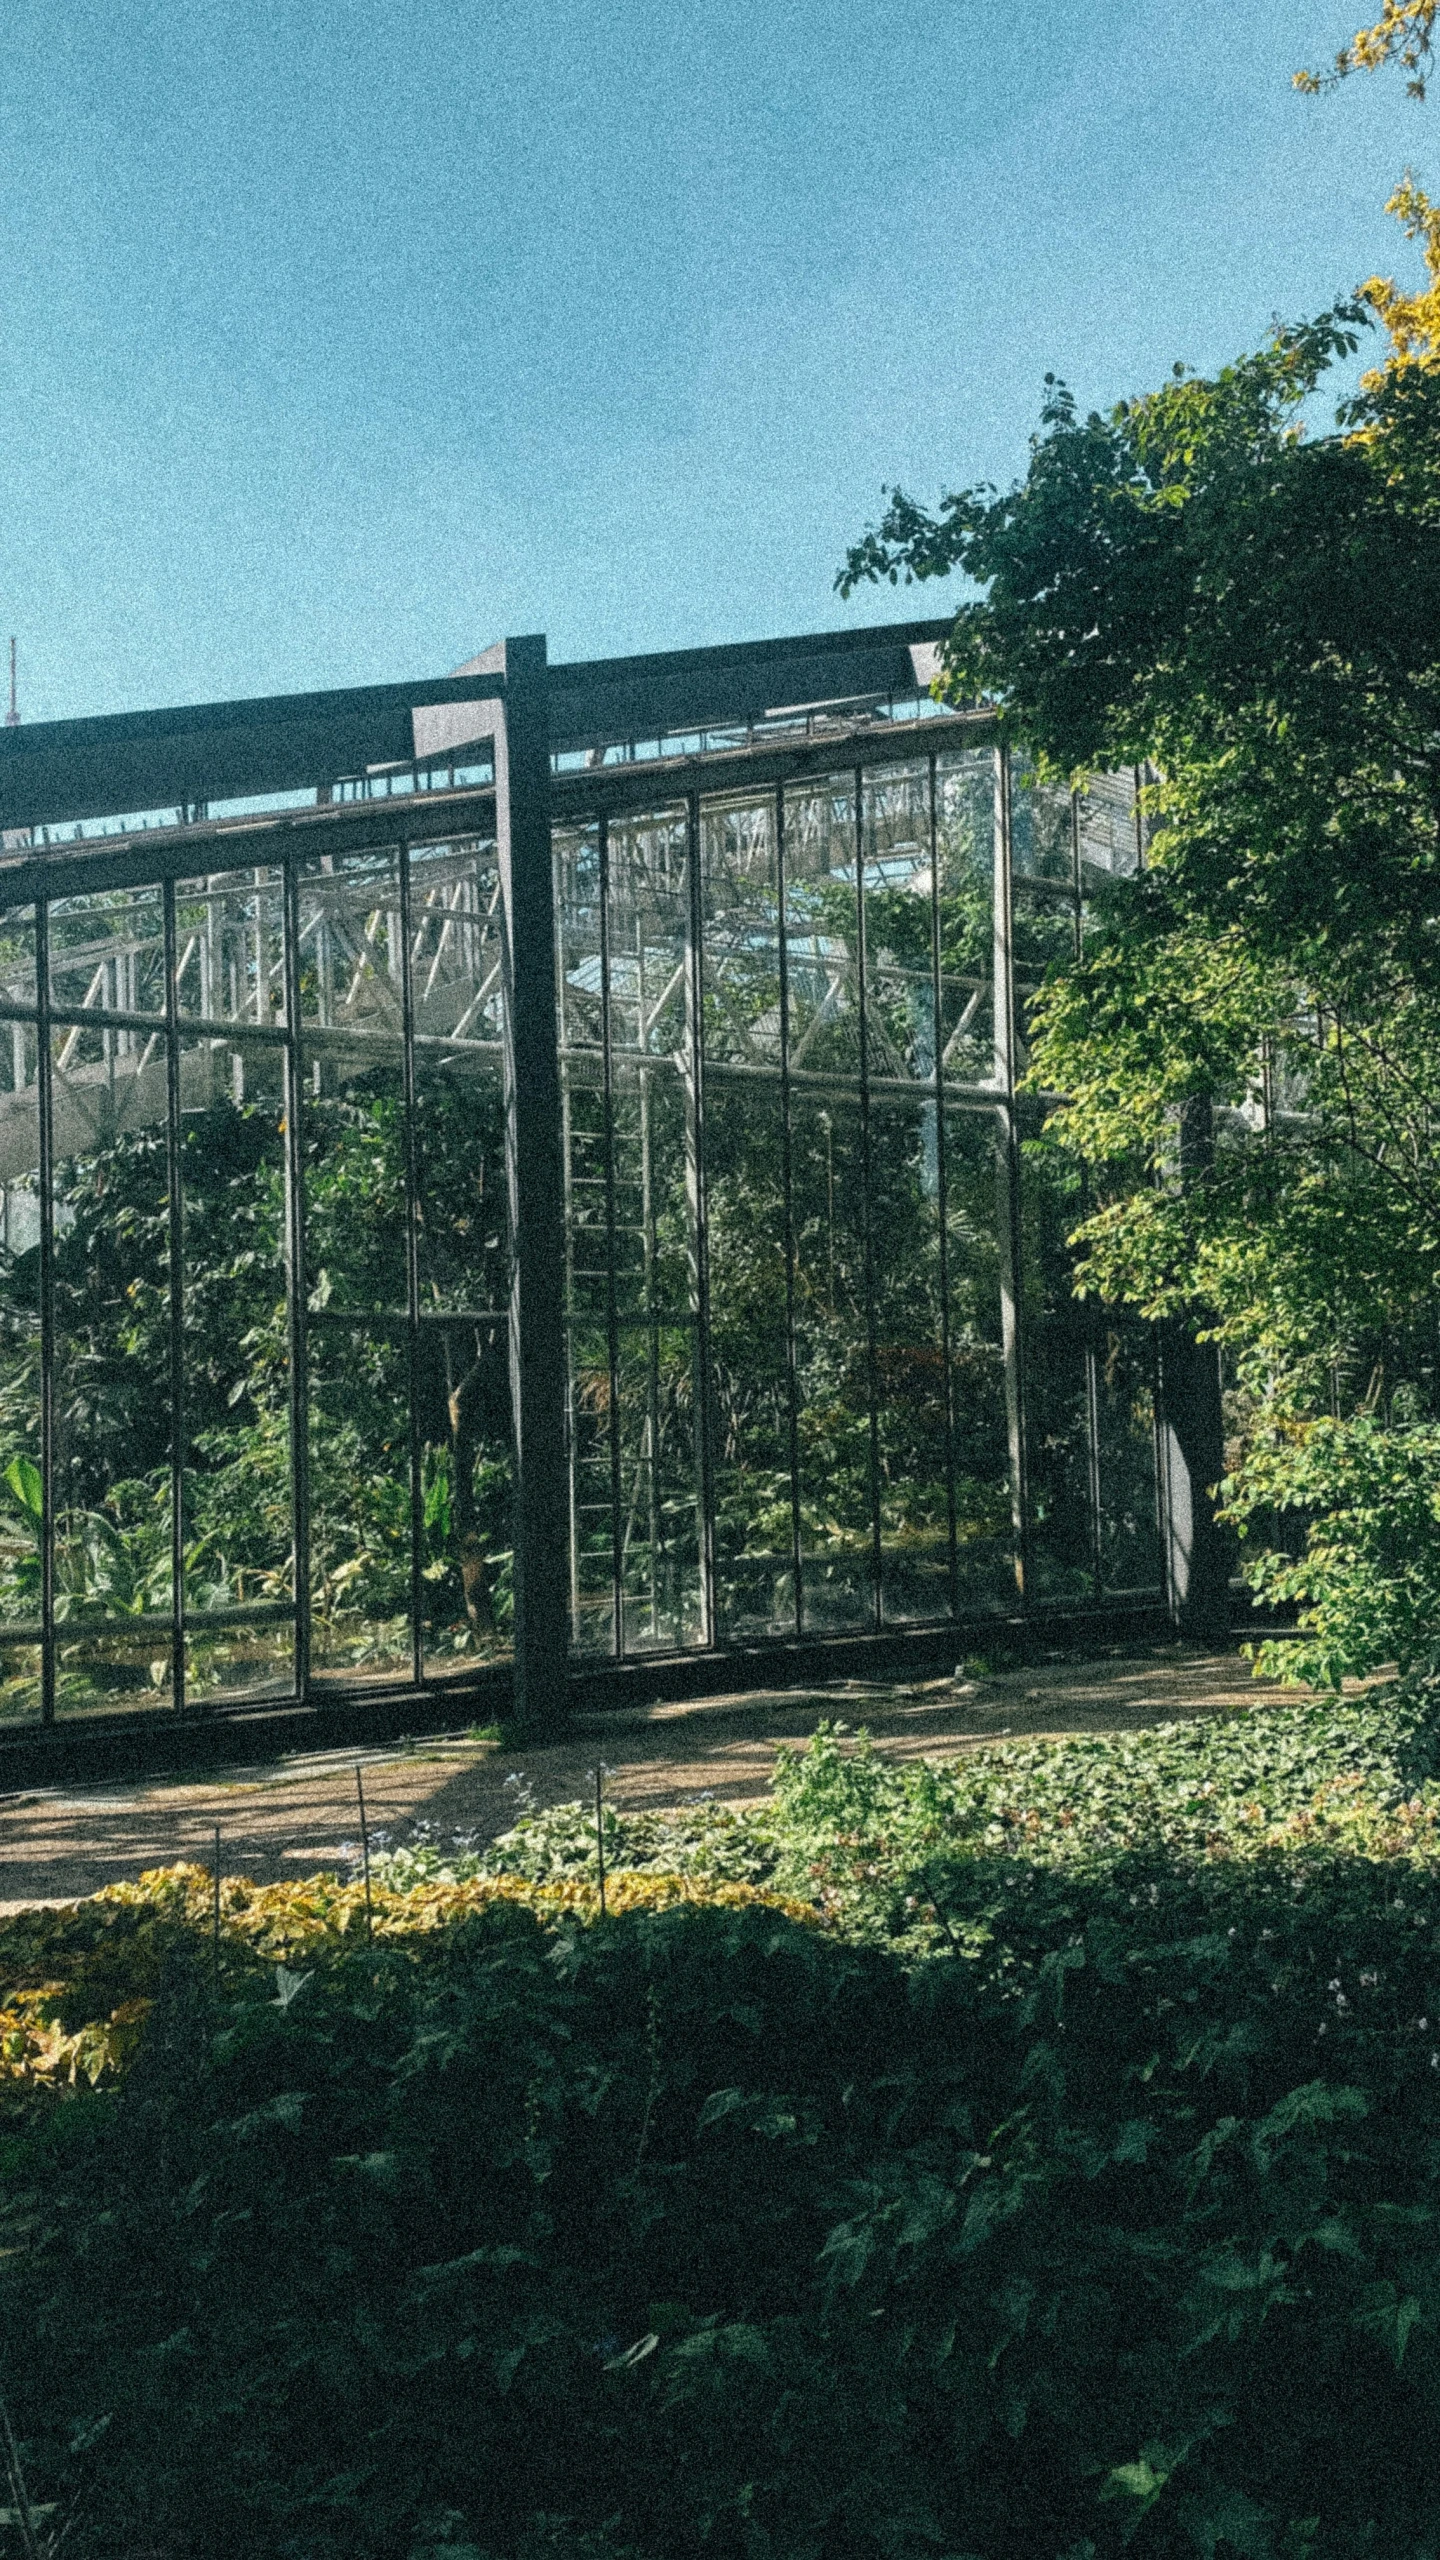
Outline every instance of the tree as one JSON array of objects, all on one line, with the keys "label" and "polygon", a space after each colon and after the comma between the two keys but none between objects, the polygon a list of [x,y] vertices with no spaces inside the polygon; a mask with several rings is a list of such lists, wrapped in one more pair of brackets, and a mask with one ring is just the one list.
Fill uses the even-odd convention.
[{"label": "tree", "polygon": [[[1087,417],[1052,379],[1025,480],[1012,491],[960,490],[930,512],[893,490],[883,521],[851,550],[838,584],[965,573],[982,592],[960,608],[943,659],[947,698],[985,701],[1052,779],[1125,765],[1148,766],[1148,869],[1111,894],[1080,963],[1055,968],[1039,1005],[1031,1084],[1069,1095],[1048,1134],[1084,1164],[1091,1208],[1075,1229],[1079,1284],[1155,1317],[1180,1316],[1232,1347],[1256,1439],[1307,1427],[1335,1401],[1383,1408],[1400,1377],[1435,1403],[1440,1253],[1440,216],[1408,182],[1391,207],[1425,250],[1427,288],[1412,295],[1380,280],[1206,380],[1177,369],[1161,390]],[[1310,424],[1328,372],[1380,320],[1390,352],[1320,434]],[[1285,1497],[1271,1463],[1264,1498]]]},{"label": "tree", "polygon": [[1440,0],[1384,0],[1381,15],[1370,27],[1360,29],[1348,45],[1341,49],[1328,72],[1300,71],[1295,76],[1295,86],[1310,95],[1335,86],[1358,71],[1376,71],[1396,62],[1409,73],[1406,92],[1417,100],[1425,99],[1428,67],[1433,57],[1433,28]]}]

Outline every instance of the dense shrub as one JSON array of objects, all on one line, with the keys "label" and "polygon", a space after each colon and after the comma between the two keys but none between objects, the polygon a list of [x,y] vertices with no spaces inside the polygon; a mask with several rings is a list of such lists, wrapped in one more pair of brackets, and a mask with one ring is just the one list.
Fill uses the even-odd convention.
[{"label": "dense shrub", "polygon": [[[1284,1420],[1257,1434],[1241,1468],[1226,1482],[1227,1516],[1246,1536],[1247,1577],[1260,1599],[1296,1610],[1299,1637],[1261,1648],[1262,1668],[1288,1679],[1338,1691],[1345,1677],[1363,1677],[1393,1663],[1403,1675],[1440,1671],[1440,1426],[1418,1414],[1402,1389],[1391,1422],[1369,1411],[1342,1420],[1326,1416],[1302,1424]],[[1298,1556],[1254,1544],[1288,1513],[1305,1531]]]},{"label": "dense shrub", "polygon": [[[899,1772],[828,1734],[786,1765],[766,1836],[781,1879],[805,1869],[831,1924],[804,1924],[747,1886],[632,1877],[606,1921],[583,1874],[546,1888],[510,1877],[376,1894],[373,1942],[358,1886],[228,1887],[217,1992],[204,1877],[195,1870],[0,1929],[2,1978],[70,2038],[118,2022],[134,2053],[13,2060],[4,2168],[3,2363],[37,2498],[54,2503],[78,2559],[462,2560],[1110,2560],[1110,2555],[1435,2560],[1440,2522],[1431,2455],[1440,2400],[1440,1909],[1418,1712],[1399,1699],[1311,1724],[1296,1713],[1107,1743],[1012,1746],[949,1772]],[[1254,1790],[1234,1787],[1249,1735]]]}]

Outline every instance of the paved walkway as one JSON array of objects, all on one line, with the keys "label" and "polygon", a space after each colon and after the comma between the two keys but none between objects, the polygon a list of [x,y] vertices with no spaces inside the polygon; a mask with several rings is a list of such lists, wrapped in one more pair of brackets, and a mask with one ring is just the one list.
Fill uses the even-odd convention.
[{"label": "paved walkway", "polygon": [[[360,1752],[370,1827],[401,1838],[418,1822],[489,1837],[509,1827],[515,1812],[507,1775],[521,1769],[542,1804],[582,1795],[598,1754],[607,1766],[606,1792],[618,1805],[659,1810],[708,1792],[737,1806],[765,1795],[777,1744],[802,1742],[822,1717],[867,1727],[883,1751],[899,1759],[953,1757],[1004,1736],[1129,1729],[1189,1716],[1243,1709],[1284,1694],[1257,1684],[1240,1656],[1167,1646],[1121,1657],[1029,1667],[977,1680],[948,1678],[911,1685],[842,1681],[823,1688],[785,1689],[590,1717],[562,1744],[518,1755],[448,1736]],[[358,1836],[354,1752],[328,1752],[250,1768],[105,1786],[36,1789],[0,1799],[0,1912],[75,1898],[187,1857],[210,1863],[218,1823],[225,1871],[267,1881],[337,1866]]]}]

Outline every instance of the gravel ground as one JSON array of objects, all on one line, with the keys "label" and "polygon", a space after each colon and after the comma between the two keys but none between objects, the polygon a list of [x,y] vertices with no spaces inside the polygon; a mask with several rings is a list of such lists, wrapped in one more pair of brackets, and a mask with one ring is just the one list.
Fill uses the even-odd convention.
[{"label": "gravel ground", "polygon": [[[898,1759],[950,1758],[1008,1736],[1131,1729],[1180,1718],[1245,1709],[1285,1694],[1256,1683],[1241,1656],[1173,1646],[1097,1660],[1034,1665],[977,1679],[948,1678],[916,1684],[844,1681],[821,1688],[781,1689],[588,1718],[565,1743],[520,1754],[447,1736],[359,1753],[370,1827],[402,1838],[416,1822],[493,1837],[514,1819],[505,1778],[520,1769],[543,1804],[580,1796],[599,1755],[607,1766],[606,1792],[620,1806],[662,1810],[706,1792],[738,1806],[766,1794],[777,1743],[803,1741],[823,1717],[866,1726],[882,1750]],[[268,1881],[334,1867],[358,1835],[354,1752],[327,1752],[239,1770],[86,1788],[32,1790],[0,1800],[0,1914],[43,1902],[64,1903],[181,1858],[211,1861],[218,1824],[225,1872]]]}]

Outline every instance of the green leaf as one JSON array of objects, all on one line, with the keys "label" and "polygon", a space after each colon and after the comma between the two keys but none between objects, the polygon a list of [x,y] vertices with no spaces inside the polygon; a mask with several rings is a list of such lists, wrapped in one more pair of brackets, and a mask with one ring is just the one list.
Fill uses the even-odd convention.
[{"label": "green leaf", "polygon": [[3,1472],[3,1480],[25,1515],[38,1527],[43,1519],[43,1482],[41,1471],[29,1457],[18,1455],[11,1459]]}]

